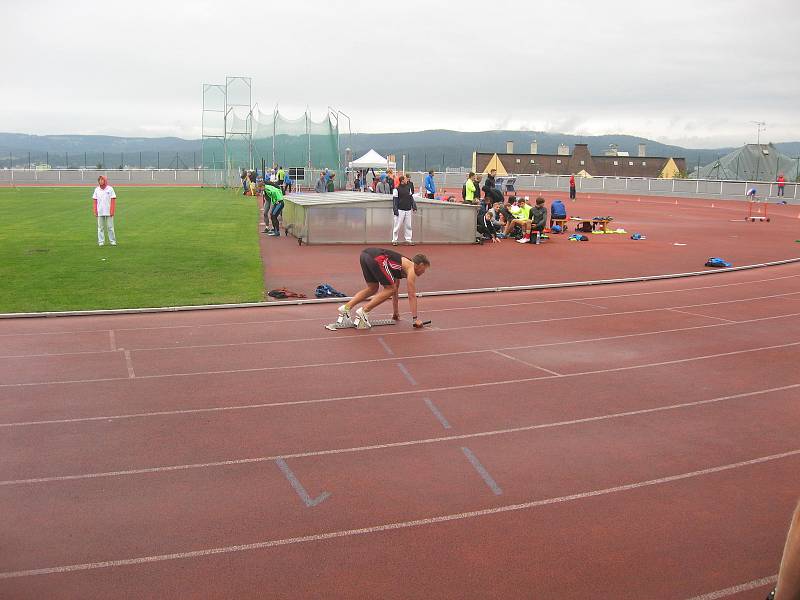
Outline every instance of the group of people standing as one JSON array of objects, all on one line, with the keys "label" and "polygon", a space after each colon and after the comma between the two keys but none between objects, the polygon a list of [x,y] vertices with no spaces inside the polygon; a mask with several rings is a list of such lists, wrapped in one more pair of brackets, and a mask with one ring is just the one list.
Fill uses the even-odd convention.
[{"label": "group of people standing", "polygon": [[321,193],[331,192],[335,191],[335,185],[334,181],[336,175],[327,168],[320,172],[320,176],[315,185],[315,193]]},{"label": "group of people standing", "polygon": [[287,170],[282,166],[275,165],[272,169],[267,169],[263,173],[259,170],[242,170],[241,175],[243,195],[256,196],[261,196],[265,185],[271,185],[280,188],[283,194],[291,192],[294,185],[294,181]]}]

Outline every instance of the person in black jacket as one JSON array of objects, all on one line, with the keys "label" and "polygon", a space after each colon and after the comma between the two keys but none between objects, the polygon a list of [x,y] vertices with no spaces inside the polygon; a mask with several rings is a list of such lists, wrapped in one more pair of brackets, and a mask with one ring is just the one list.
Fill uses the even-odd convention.
[{"label": "person in black jacket", "polygon": [[413,195],[413,184],[407,179],[405,175],[400,175],[398,186],[392,191],[393,199],[393,205],[394,223],[392,235],[392,244],[397,246],[400,232],[403,229],[405,242],[409,245],[414,245],[412,238],[412,223],[413,213],[416,213],[417,207]]},{"label": "person in black jacket", "polygon": [[486,205],[492,204],[496,201],[503,202],[503,194],[496,186],[496,182],[495,178],[496,170],[492,169],[487,176],[487,178],[482,188],[484,195]]},{"label": "person in black jacket", "polygon": [[538,197],[530,213],[531,224],[530,228],[531,234],[536,233],[533,243],[539,244],[541,235],[546,225],[548,212],[546,207],[544,198]]},{"label": "person in black jacket", "polygon": [[496,169],[491,169],[488,175],[485,183],[483,187],[484,193],[487,193],[487,190],[496,188],[496,184],[495,180],[496,174]]}]

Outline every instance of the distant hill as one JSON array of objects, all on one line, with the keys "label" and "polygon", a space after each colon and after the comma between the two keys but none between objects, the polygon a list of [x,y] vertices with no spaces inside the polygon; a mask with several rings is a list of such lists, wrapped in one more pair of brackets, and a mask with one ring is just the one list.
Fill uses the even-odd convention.
[{"label": "distant hill", "polygon": [[[693,149],[664,144],[649,139],[625,135],[584,136],[545,132],[496,130],[479,132],[462,132],[446,130],[429,130],[420,132],[343,134],[340,139],[341,151],[350,146],[356,158],[372,148],[383,154],[395,154],[399,164],[405,154],[407,170],[421,170],[426,168],[469,167],[473,151],[504,152],[507,141],[513,141],[516,151],[529,152],[531,142],[536,139],[539,153],[556,153],[559,144],[564,143],[572,149],[575,143],[587,143],[592,154],[602,154],[610,144],[616,144],[620,150],[635,156],[639,142],[646,144],[648,156],[686,157],[688,170],[707,164],[728,153],[735,148]],[[76,167],[102,164],[109,169],[123,166],[172,168],[199,165],[201,158],[201,140],[189,140],[172,137],[154,138],[83,135],[31,135],[0,132],[0,168],[48,163],[54,167]],[[793,157],[800,155],[800,141],[774,144],[783,152]]]}]

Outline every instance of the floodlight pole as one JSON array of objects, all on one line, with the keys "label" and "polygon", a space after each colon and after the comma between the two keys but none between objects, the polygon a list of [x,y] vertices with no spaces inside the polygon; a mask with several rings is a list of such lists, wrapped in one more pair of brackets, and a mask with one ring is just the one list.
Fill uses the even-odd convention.
[{"label": "floodlight pole", "polygon": [[308,169],[312,168],[311,151],[311,141],[309,121],[309,110],[307,105],[305,115],[306,129],[308,148]]},{"label": "floodlight pole", "polygon": [[337,141],[337,170],[341,169],[340,141],[339,138],[339,123],[338,112],[330,106],[328,106],[329,114],[328,118],[330,124],[332,115],[336,119]]},{"label": "floodlight pole", "polygon": [[[347,119],[348,125],[348,144],[351,149],[353,148],[352,138],[351,121],[349,116],[341,111],[337,110],[337,114]],[[338,117],[337,119],[337,127],[338,125]],[[337,135],[338,137],[338,130]]]},{"label": "floodlight pole", "polygon": [[276,124],[278,108],[277,102],[273,111],[273,125],[272,148],[272,165],[273,167],[276,161],[275,156],[275,146],[276,140],[275,142],[276,132]]}]

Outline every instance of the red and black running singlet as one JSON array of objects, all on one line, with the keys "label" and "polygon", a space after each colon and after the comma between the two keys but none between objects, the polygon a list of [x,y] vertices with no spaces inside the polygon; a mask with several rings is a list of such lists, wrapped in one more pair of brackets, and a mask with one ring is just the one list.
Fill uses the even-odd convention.
[{"label": "red and black running singlet", "polygon": [[379,268],[381,273],[386,276],[389,281],[393,282],[397,279],[405,278],[405,273],[402,268],[402,256],[397,252],[387,249],[369,248],[364,251],[370,256],[373,257]]}]

